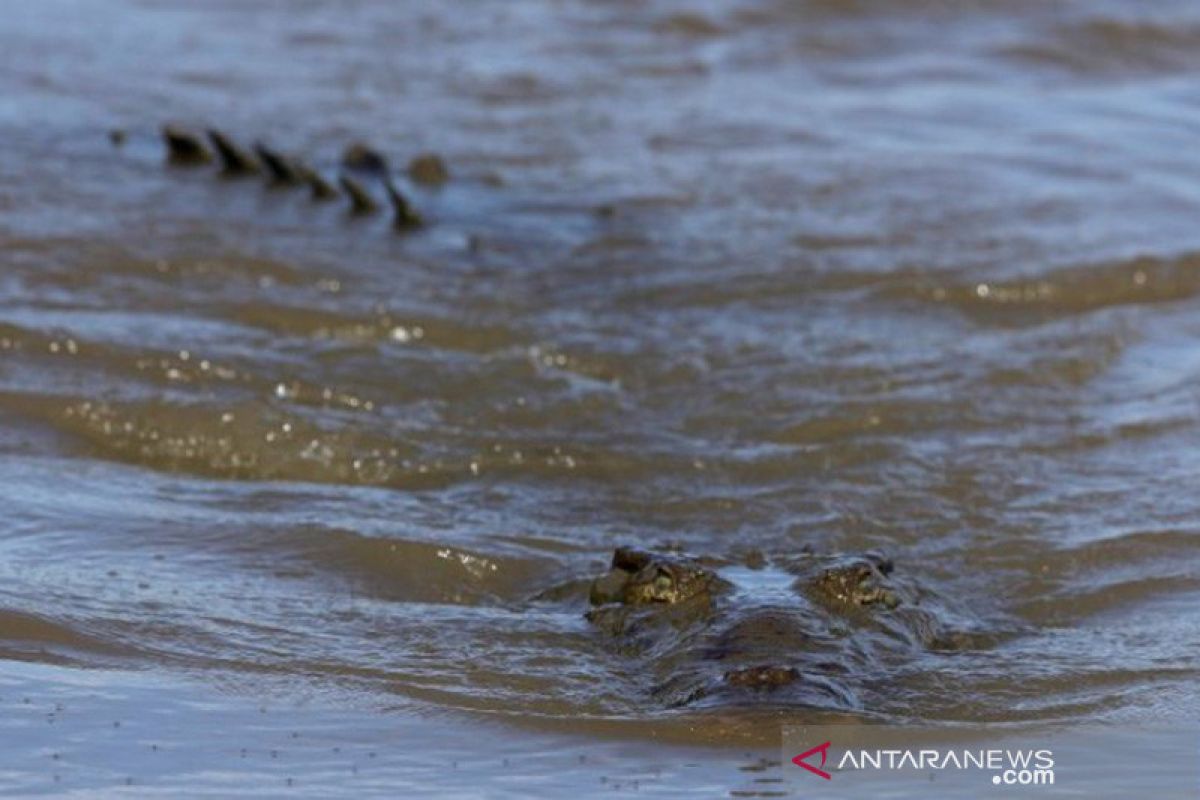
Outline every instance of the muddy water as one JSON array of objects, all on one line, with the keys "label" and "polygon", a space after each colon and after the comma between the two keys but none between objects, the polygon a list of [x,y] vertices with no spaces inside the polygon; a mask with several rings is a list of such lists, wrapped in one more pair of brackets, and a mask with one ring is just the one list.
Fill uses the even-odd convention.
[{"label": "muddy water", "polygon": [[[23,791],[141,786],[153,791],[326,791],[361,767],[361,792],[414,783],[459,792],[612,792],[611,776],[661,776],[660,790],[770,791],[753,767],[788,719],[1124,722],[1196,715],[1200,406],[1200,159],[1200,10],[1186,2],[768,2],[316,3],[50,0],[6,10],[0,45],[0,661],[4,779]],[[941,623],[971,632],[961,645],[846,661],[839,700],[799,705],[758,693],[680,707],[656,702],[645,664],[584,621],[582,596],[560,588],[603,570],[614,546],[628,542],[726,558],[881,549],[934,596]],[[268,140],[331,170],[346,143],[366,139],[402,165],[422,150],[444,155],[453,179],[440,189],[403,184],[431,224],[411,235],[297,193],[165,164],[157,130],[167,120]],[[280,769],[264,743],[302,732],[320,740]],[[476,762],[460,752],[469,737],[525,766]],[[87,730],[110,717],[144,733],[128,743]],[[142,745],[193,747],[191,762],[154,761]],[[380,755],[329,755],[342,740]],[[569,764],[527,761],[557,747]],[[294,715],[262,723],[260,706]]]}]

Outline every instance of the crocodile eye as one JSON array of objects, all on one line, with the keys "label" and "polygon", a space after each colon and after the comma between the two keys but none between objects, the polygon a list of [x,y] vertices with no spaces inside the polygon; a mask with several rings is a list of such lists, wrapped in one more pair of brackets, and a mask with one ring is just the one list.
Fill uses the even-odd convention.
[{"label": "crocodile eye", "polygon": [[659,571],[655,579],[654,584],[655,588],[660,591],[667,591],[671,589],[674,582],[671,576],[666,571]]}]

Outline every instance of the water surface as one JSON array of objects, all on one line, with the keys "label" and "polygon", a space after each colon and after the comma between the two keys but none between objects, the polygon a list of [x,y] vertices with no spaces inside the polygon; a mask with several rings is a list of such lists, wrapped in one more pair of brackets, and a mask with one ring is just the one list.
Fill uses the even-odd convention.
[{"label": "water surface", "polygon": [[[639,774],[700,755],[665,787],[746,791],[744,767],[777,745],[782,722],[835,716],[863,721],[1095,723],[1195,717],[1198,664],[1200,413],[1200,159],[1200,11],[1193,3],[856,1],[327,3],[50,0],[9,10],[0,37],[0,655],[0,673],[45,713],[79,681],[103,695],[145,698],[112,711],[155,736],[155,697],[172,710],[169,732],[178,742],[246,726],[257,708],[315,708],[302,723],[389,753],[427,743],[428,764],[449,762],[443,730],[472,731],[513,753],[620,751],[616,770]],[[771,702],[669,709],[652,701],[645,671],[584,620],[580,602],[531,602],[540,591],[602,572],[614,546],[629,543],[721,556],[883,549],[981,635],[976,646],[906,651],[846,680],[854,700],[821,708]],[[329,169],[349,141],[368,140],[401,164],[420,151],[440,152],[454,177],[442,190],[405,186],[432,224],[411,236],[288,191],[165,164],[157,129],[166,120],[270,141]],[[238,748],[203,751],[214,772],[181,773],[82,733],[71,770],[27,743],[34,721],[4,724],[4,780],[20,791],[104,791],[131,779],[148,791],[221,791],[269,777],[271,790],[329,787],[317,758],[288,771],[218,764]],[[373,790],[407,783],[501,794],[490,767],[451,782],[400,759]],[[551,773],[580,796],[612,790],[579,763],[525,769],[517,794]],[[394,727],[429,730],[401,743]]]}]

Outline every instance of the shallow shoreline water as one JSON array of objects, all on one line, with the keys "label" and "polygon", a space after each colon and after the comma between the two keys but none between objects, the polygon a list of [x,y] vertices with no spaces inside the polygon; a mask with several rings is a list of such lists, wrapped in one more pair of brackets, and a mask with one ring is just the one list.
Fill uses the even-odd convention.
[{"label": "shallow shoreline water", "polygon": [[668,797],[678,796],[681,785],[696,793],[771,792],[782,787],[781,769],[775,748],[736,752],[723,748],[678,747],[663,742],[647,753],[644,746],[615,738],[577,733],[512,735],[512,727],[476,718],[471,721],[398,709],[385,714],[332,702],[332,698],[293,686],[267,687],[265,694],[247,695],[241,681],[186,680],[118,671],[85,671],[35,664],[9,664],[0,691],[6,747],[2,772],[6,795],[41,795],[175,797],[387,795],[406,788],[450,796],[526,797],[563,795],[610,796],[615,792]]},{"label": "shallow shoreline water", "polygon": [[[78,793],[196,791],[327,793],[346,761],[229,767],[215,748],[199,773],[142,752],[158,725],[173,744],[248,726],[260,701],[295,714],[260,731],[278,740],[288,725],[363,742],[387,768],[360,785],[367,792],[426,782],[449,793],[604,792],[636,773],[640,792],[773,791],[742,767],[776,757],[781,725],[805,722],[1132,725],[1197,717],[1197,503],[1200,262],[1197,60],[1200,14],[1186,2],[945,3],[938,0],[694,3],[480,3],[465,13],[431,1],[406,4],[50,0],[12,10],[0,40],[0,506],[0,704],[25,695],[0,736],[3,790]],[[587,583],[623,544],[719,559],[741,580],[732,613],[788,597],[778,566],[803,554],[885,552],[956,646],[911,646],[861,623],[827,665],[843,691],[825,704],[745,691],[674,705],[660,701],[664,645],[635,652],[585,620]],[[159,129],[166,121],[269,143],[334,175],[343,147],[363,140],[387,155],[427,227],[398,234],[385,213],[361,218],[288,189],[165,163]],[[442,775],[452,740],[477,736],[521,766],[506,785],[491,763]],[[407,159],[431,151],[447,159],[451,180],[439,189],[405,178]],[[145,739],[102,739],[89,725],[116,716]],[[607,762],[569,768],[534,758],[544,749]],[[74,737],[57,767],[51,729]],[[80,712],[47,722],[59,702]]]}]

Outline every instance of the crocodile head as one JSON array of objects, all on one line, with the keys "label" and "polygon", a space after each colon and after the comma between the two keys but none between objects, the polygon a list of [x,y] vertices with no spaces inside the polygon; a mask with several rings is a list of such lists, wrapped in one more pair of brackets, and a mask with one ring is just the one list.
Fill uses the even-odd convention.
[{"label": "crocodile head", "polygon": [[615,552],[609,572],[592,582],[589,599],[594,606],[615,603],[629,605],[676,604],[707,595],[725,584],[713,571],[690,559],[663,555],[627,548],[618,548]]},{"label": "crocodile head", "polygon": [[901,604],[901,598],[891,585],[887,577],[893,571],[892,561],[876,553],[868,553],[860,556],[845,557],[822,571],[815,581],[815,590],[827,600],[840,604],[852,606],[870,606],[879,605],[892,610]]}]

